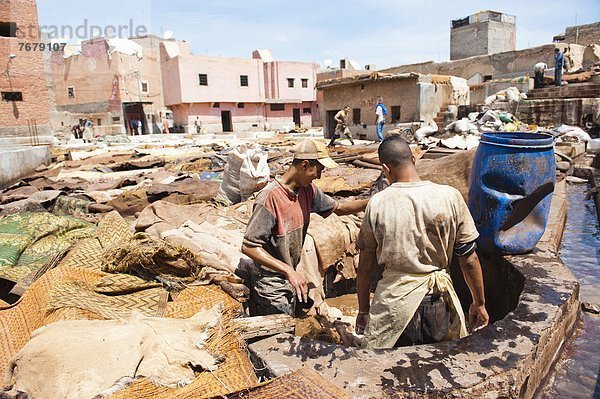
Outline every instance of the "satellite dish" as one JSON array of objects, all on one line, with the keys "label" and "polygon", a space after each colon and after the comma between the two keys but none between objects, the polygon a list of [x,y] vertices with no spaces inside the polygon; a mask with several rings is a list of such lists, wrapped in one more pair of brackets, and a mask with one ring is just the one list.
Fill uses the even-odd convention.
[{"label": "satellite dish", "polygon": [[166,30],[163,36],[164,39],[168,39],[167,40],[172,38],[173,36],[173,32],[171,30],[167,30],[167,32]]}]

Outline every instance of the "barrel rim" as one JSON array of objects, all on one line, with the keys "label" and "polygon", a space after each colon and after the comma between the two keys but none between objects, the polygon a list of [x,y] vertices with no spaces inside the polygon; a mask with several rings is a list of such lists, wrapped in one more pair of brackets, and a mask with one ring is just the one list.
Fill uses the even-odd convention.
[{"label": "barrel rim", "polygon": [[551,148],[554,144],[554,139],[552,135],[545,133],[517,132],[505,132],[501,133],[489,132],[482,133],[480,141],[482,143],[493,145],[512,147],[535,148]]}]

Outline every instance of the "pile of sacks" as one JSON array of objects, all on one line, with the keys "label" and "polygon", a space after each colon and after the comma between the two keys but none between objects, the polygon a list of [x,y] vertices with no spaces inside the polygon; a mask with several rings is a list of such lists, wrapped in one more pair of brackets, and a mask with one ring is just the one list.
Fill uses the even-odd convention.
[{"label": "pile of sacks", "polygon": [[268,163],[268,152],[263,150],[259,145],[252,143],[248,143],[235,146],[229,154],[222,181],[216,199],[228,206],[234,204],[246,201],[250,196],[264,187],[269,182],[270,174],[270,169]]},{"label": "pile of sacks", "polygon": [[511,87],[500,91],[493,95],[489,96],[483,101],[486,106],[490,106],[496,102],[505,102],[512,103],[520,101],[522,99],[527,99],[526,93],[522,93],[515,87]]}]

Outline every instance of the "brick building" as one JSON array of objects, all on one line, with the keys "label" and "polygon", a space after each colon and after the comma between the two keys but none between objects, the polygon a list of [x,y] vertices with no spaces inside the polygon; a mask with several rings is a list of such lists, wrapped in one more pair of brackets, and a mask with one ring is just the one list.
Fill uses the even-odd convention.
[{"label": "brick building", "polygon": [[52,113],[52,124],[55,130],[66,130],[80,119],[92,119],[95,135],[122,133],[130,132],[129,121],[135,118],[141,120],[143,133],[160,133],[162,116],[165,112],[162,90],[162,81],[159,46],[162,39],[152,35],[127,39],[115,39],[101,38],[84,41],[79,50],[68,47],[64,51],[53,53],[51,60],[52,77],[55,91],[56,111]]},{"label": "brick building", "polygon": [[50,143],[51,135],[49,124],[49,109],[48,94],[42,61],[42,53],[49,50],[44,46],[43,50],[37,45],[40,41],[37,8],[35,0],[13,0],[9,1],[0,1],[0,68],[2,72],[0,76],[0,89],[2,98],[0,102],[0,145],[7,145],[41,143]]},{"label": "brick building", "polygon": [[450,60],[457,60],[473,56],[491,54],[515,50],[516,40],[515,31],[516,21],[516,17],[498,12],[486,10],[464,18],[451,21],[451,39]]},{"label": "brick building", "polygon": [[422,121],[427,124],[435,120],[441,111],[445,111],[449,105],[464,105],[469,104],[469,89],[465,79],[450,76],[428,75],[422,75],[417,73],[389,74],[375,72],[366,74],[320,81],[317,85],[323,99],[320,105],[321,117],[324,121],[324,132],[326,137],[331,137],[335,129],[336,123],[334,119],[335,114],[345,106],[349,106],[351,110],[348,127],[356,138],[376,140],[375,109],[377,98],[382,96],[388,110],[387,123],[384,127],[386,131],[390,128],[394,128],[395,123]]}]

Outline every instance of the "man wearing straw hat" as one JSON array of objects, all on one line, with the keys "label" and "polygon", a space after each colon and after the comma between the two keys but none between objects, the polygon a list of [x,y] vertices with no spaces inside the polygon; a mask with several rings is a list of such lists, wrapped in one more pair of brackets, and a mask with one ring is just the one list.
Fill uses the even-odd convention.
[{"label": "man wearing straw hat", "polygon": [[334,168],[339,165],[330,158],[324,143],[316,140],[307,140],[295,146],[292,164],[282,176],[276,178],[258,194],[254,207],[253,214],[248,224],[241,251],[253,260],[258,268],[258,278],[252,283],[250,309],[252,315],[262,315],[282,313],[294,315],[297,301],[305,305],[308,301],[308,288],[306,279],[296,271],[310,219],[311,211],[327,218],[332,213],[343,215],[357,213],[365,209],[368,200],[357,200],[340,203],[324,193],[313,184],[313,180],[318,179],[325,168]]}]

